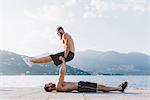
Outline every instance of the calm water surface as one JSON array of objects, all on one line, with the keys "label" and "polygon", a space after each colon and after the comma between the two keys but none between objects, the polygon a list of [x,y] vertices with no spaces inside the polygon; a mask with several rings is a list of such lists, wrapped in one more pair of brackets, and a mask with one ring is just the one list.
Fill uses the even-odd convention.
[{"label": "calm water surface", "polygon": [[[65,77],[65,81],[70,81],[77,82],[83,80],[81,81],[86,81],[95,82],[99,84],[114,86],[116,86],[120,84],[120,83],[124,81],[128,81],[129,85],[128,86],[132,88],[150,88],[150,76],[108,76],[98,75],[94,76],[86,75],[88,76],[82,75],[69,75]],[[2,76],[4,75],[0,76],[0,87],[42,87],[45,83],[50,82],[56,82],[58,77],[57,75],[40,75],[24,76]]]}]

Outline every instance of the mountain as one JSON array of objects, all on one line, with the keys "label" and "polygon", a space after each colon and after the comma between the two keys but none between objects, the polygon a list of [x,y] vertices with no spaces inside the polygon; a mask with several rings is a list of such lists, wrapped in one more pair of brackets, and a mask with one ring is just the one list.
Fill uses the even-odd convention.
[{"label": "mountain", "polygon": [[[22,59],[22,58],[20,57],[25,55],[20,55],[12,52],[6,51],[0,51],[0,74],[3,75],[58,75],[59,70],[58,66],[57,68],[54,64],[37,64],[33,65],[33,67],[32,68],[28,67]],[[74,68],[70,66],[67,65],[67,69],[66,74],[69,75],[89,75],[91,74],[87,72],[79,69],[78,68]]]},{"label": "mountain", "polygon": [[142,53],[135,52],[125,53],[121,53],[113,51],[109,51],[105,52],[91,50],[87,50],[85,51],[77,52],[73,61],[72,61],[67,64],[74,66],[83,70],[88,71],[92,73],[99,74],[118,74],[133,75],[137,75],[150,74],[150,56]]},{"label": "mountain", "polygon": [[[142,75],[149,74],[150,76],[150,56],[145,54],[136,52],[122,53],[117,52],[113,51],[102,52],[100,51],[88,50],[86,51],[82,51],[78,52],[75,54],[75,58],[71,61],[67,63],[67,73],[65,74],[72,75],[80,75],[99,74],[114,74],[135,75]],[[0,74],[9,75],[18,75],[22,74],[31,75],[58,75],[58,70],[60,69],[53,64],[36,64],[31,68],[28,67],[24,62],[21,57],[25,55],[20,55],[12,52],[6,51],[0,51]]]}]

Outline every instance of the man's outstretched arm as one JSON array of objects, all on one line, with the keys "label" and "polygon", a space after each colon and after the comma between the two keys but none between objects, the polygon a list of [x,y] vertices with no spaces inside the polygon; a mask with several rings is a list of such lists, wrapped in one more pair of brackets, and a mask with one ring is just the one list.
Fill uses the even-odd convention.
[{"label": "man's outstretched arm", "polygon": [[56,90],[58,91],[62,91],[63,86],[62,88],[62,86],[64,81],[65,71],[66,73],[66,67],[65,58],[61,57],[59,58],[62,62],[61,66],[59,70],[59,77]]}]

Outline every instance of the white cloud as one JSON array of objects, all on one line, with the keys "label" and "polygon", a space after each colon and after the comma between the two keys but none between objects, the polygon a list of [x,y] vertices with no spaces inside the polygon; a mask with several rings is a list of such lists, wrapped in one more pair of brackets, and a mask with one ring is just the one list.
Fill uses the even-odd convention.
[{"label": "white cloud", "polygon": [[134,14],[142,14],[144,13],[146,9],[146,5],[147,1],[145,0],[127,0],[117,1],[119,2],[112,0],[92,0],[86,3],[88,4],[83,8],[85,9],[85,13],[84,13],[83,17],[103,17],[107,16],[106,13],[108,14],[110,12],[124,12],[124,13],[128,12],[132,12]]},{"label": "white cloud", "polygon": [[62,6],[65,7],[71,7],[75,5],[75,3],[76,5],[78,1],[76,0],[66,0]]},{"label": "white cloud", "polygon": [[87,2],[87,6],[86,4],[84,8],[85,10],[85,14],[84,12],[83,17],[89,17],[87,16],[94,17],[101,17],[103,14],[108,8],[108,6],[105,1],[101,0],[91,0],[91,2]]},{"label": "white cloud", "polygon": [[129,10],[131,9],[132,10],[136,12],[136,13],[140,12],[141,13],[145,11],[146,10],[146,6],[147,2],[146,0],[128,0],[127,2],[130,9]]},{"label": "white cloud", "polygon": [[68,9],[71,7],[67,5],[70,5],[68,4],[73,5],[73,1],[75,0],[72,0],[72,3],[69,3],[61,6],[57,5],[45,5],[41,7],[37,8],[32,11],[26,10],[25,9],[24,14],[27,18],[27,21],[25,22],[29,22],[29,24],[33,23],[34,22],[37,24],[38,23],[42,24],[51,25],[55,24],[56,27],[57,24],[61,24],[65,25],[63,24],[73,23],[75,19],[74,14],[71,10],[73,9]]},{"label": "white cloud", "polygon": [[149,13],[150,11],[150,0],[147,5],[147,9]]},{"label": "white cloud", "polygon": [[[8,13],[16,13],[16,17],[15,18],[19,20],[12,19],[11,16],[5,16],[4,20],[6,25],[4,26],[7,26],[5,30],[10,30],[1,34],[5,35],[1,41],[5,41],[6,45],[2,44],[6,47],[1,47],[4,48],[10,48],[10,50],[18,51],[21,52],[32,55],[32,53],[35,54],[46,51],[59,51],[61,46],[59,44],[59,39],[54,32],[55,32],[56,27],[60,25],[65,27],[65,29],[70,29],[71,35],[73,35],[75,41],[79,41],[77,44],[77,48],[82,49],[88,48],[92,48],[95,42],[93,42],[90,44],[85,43],[85,40],[84,33],[88,34],[87,38],[91,36],[93,36],[94,41],[96,40],[101,42],[102,43],[107,41],[100,39],[100,35],[96,37],[92,35],[90,34],[93,30],[93,34],[100,33],[105,36],[107,36],[108,35],[104,33],[108,33],[113,34],[113,32],[116,32],[115,27],[116,26],[112,26],[112,25],[116,25],[117,29],[119,26],[120,30],[119,30],[121,34],[122,34],[126,32],[126,27],[130,29],[129,26],[128,25],[129,23],[124,24],[121,26],[117,24],[114,23],[112,24],[111,21],[113,22],[113,18],[120,19],[121,19],[118,23],[122,24],[122,20],[120,17],[120,13],[122,14],[123,13],[127,14],[127,18],[124,18],[125,20],[130,21],[133,19],[127,19],[131,16],[128,14],[141,15],[145,12],[145,10],[146,0],[64,0],[60,1],[56,0],[51,1],[49,0],[44,3],[36,4],[35,2],[33,6],[30,1],[23,0],[24,2],[26,1],[26,3],[21,6],[21,0],[17,2],[16,8],[21,8],[19,9],[12,9],[12,7],[10,7]],[[95,49],[106,49],[111,48],[111,46],[105,45],[100,47],[99,44],[94,46]],[[136,28],[137,26],[133,23],[134,26],[133,29],[135,33],[139,33],[135,30],[146,29],[144,28]],[[107,24],[107,18],[111,18],[110,19],[109,27]],[[143,16],[137,16],[137,19],[143,18],[146,18]],[[23,9],[24,11],[24,16],[21,15],[20,11],[22,12]],[[95,18],[94,20],[92,19],[88,20],[89,16],[91,18]],[[112,43],[112,48],[116,48],[113,46],[116,45]],[[111,31],[107,32],[108,28],[113,31]],[[102,18],[105,17],[102,22],[100,18]],[[150,9],[150,6],[148,5],[147,9]],[[98,30],[100,25],[102,29]],[[132,35],[133,32],[129,30]],[[109,44],[110,40],[106,42]],[[7,34],[7,32],[9,34],[9,38]],[[145,19],[141,19],[140,23],[141,21]],[[69,32],[68,30],[65,31]],[[86,24],[89,23],[91,24]],[[118,33],[118,28],[117,31]],[[20,41],[22,42],[17,42]],[[117,47],[120,48],[122,47]]]}]

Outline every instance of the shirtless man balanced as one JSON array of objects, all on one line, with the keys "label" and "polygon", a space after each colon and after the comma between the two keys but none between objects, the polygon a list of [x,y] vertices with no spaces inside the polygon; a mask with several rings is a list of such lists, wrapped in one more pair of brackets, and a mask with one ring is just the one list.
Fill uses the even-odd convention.
[{"label": "shirtless man balanced", "polygon": [[62,52],[60,52],[56,54],[52,54],[48,56],[39,58],[27,59],[22,59],[26,62],[27,66],[28,64],[31,68],[32,64],[37,63],[48,63],[52,61],[53,61],[56,66],[60,65],[62,62],[63,61],[59,60],[60,55],[61,56],[65,58],[65,62],[67,62],[73,59],[74,58],[74,54],[75,50],[74,43],[72,38],[69,34],[65,32],[63,28],[59,26],[56,30],[58,35],[60,38],[60,40],[64,46],[64,51]]},{"label": "shirtless man balanced", "polygon": [[45,84],[45,88],[44,86],[45,91],[50,92],[53,90],[56,90],[58,92],[70,92],[74,90],[77,90],[79,92],[91,92],[102,91],[106,92],[113,91],[117,91],[124,92],[124,90],[125,90],[127,86],[127,82],[125,82],[120,85],[116,87],[110,87],[102,85],[98,85],[97,83],[87,82],[79,81],[81,82],[66,82],[64,81],[66,68],[65,58],[61,57],[59,57],[59,60],[63,61],[62,62],[61,66],[59,70],[59,75],[58,82],[55,84],[51,83],[51,82],[47,84]]}]

